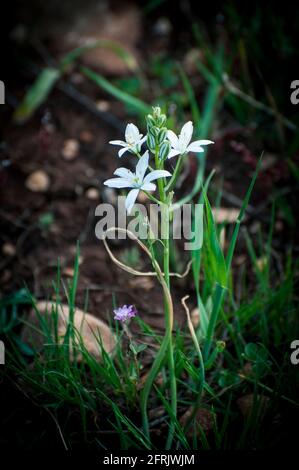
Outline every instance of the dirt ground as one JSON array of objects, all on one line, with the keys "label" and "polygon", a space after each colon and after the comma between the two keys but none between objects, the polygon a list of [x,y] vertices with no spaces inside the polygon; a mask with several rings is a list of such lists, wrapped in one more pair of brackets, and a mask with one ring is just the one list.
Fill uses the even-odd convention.
[{"label": "dirt ground", "polygon": [[[26,287],[40,300],[52,297],[58,258],[64,282],[72,278],[77,240],[80,244],[80,274],[77,295],[77,307],[84,308],[88,290],[88,312],[108,322],[111,321],[114,297],[119,304],[134,304],[143,320],[158,331],[164,329],[163,298],[160,285],[151,278],[135,278],[121,270],[112,263],[102,243],[95,235],[95,207],[102,202],[115,202],[116,193],[102,186],[103,181],[111,176],[119,162],[115,150],[108,142],[113,139],[120,139],[125,124],[135,120],[124,106],[81,76],[76,67],[71,68],[46,101],[28,122],[18,125],[12,122],[12,112],[40,68],[48,61],[57,60],[84,40],[106,38],[118,41],[136,56],[146,76],[147,83],[144,100],[150,104],[155,94],[156,80],[147,69],[147,64],[162,51],[185,64],[190,64],[186,50],[192,34],[175,18],[169,26],[164,15],[145,20],[135,2],[100,2],[101,6],[95,10],[93,1],[84,2],[84,16],[79,2],[75,2],[73,14],[67,20],[62,10],[56,15],[57,2],[41,7],[40,21],[36,25],[20,1],[18,21],[14,30],[11,59],[18,74],[14,73],[8,95],[8,104],[0,115],[1,132],[0,153],[0,273],[1,296],[5,296]],[[273,195],[282,192],[288,198],[289,206],[296,213],[298,189],[291,177],[286,159],[281,158],[282,151],[258,138],[258,129],[238,123],[223,109],[216,118],[213,134],[214,146],[209,149],[206,174],[215,169],[216,173],[211,186],[211,199],[215,202],[220,186],[224,194],[220,206],[230,209],[239,209],[261,154],[264,151],[262,168],[246,213],[245,225],[252,235],[257,235],[260,226],[268,233]],[[9,423],[6,437],[7,443],[16,439],[14,422],[21,442],[26,438],[28,447],[34,447],[34,438],[38,439],[38,445],[48,447],[53,438],[53,447],[61,446],[55,422],[47,410],[36,406],[27,395],[9,384],[0,393],[10,396],[12,407],[6,409],[4,421]],[[289,248],[298,254],[299,248],[298,234],[282,210],[278,207],[273,237],[273,268],[278,280]],[[111,79],[131,76],[122,62],[108,51],[96,51],[83,58],[82,62]],[[194,287],[190,279],[173,280],[172,286],[175,320],[179,326],[186,326],[186,320],[180,298],[189,293],[191,307],[196,305]],[[256,281],[252,272],[244,239],[241,235],[234,261],[234,271],[237,292],[242,268],[248,267],[248,291],[254,291]],[[179,192],[181,197],[192,187],[197,164],[196,157],[191,156]],[[198,100],[201,104],[205,85],[191,64],[187,72]],[[117,241],[110,243],[114,253],[120,260],[132,243],[127,241]],[[67,84],[72,86],[90,101],[81,104],[76,93],[70,93]],[[147,271],[151,266],[141,254],[138,269]],[[227,224],[225,244],[229,242],[232,224]],[[180,261],[182,271],[189,260],[185,254]],[[72,416],[68,425],[70,432],[78,416]],[[299,164],[298,149],[292,156],[294,163]],[[186,117],[191,119],[190,108],[185,108]],[[24,34],[28,40],[21,43]]]}]

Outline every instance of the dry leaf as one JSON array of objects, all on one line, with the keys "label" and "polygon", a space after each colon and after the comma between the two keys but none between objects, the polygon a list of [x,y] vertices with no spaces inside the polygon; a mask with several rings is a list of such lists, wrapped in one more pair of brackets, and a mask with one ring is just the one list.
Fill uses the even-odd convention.
[{"label": "dry leaf", "polygon": [[256,265],[258,270],[262,272],[266,267],[267,265],[267,257],[261,257],[256,260]]},{"label": "dry leaf", "polygon": [[261,163],[261,170],[265,171],[274,166],[277,162],[277,155],[269,153],[264,153]]},{"label": "dry leaf", "polygon": [[219,242],[222,249],[223,250],[225,249],[226,243],[226,232],[224,227],[223,227],[220,233]]},{"label": "dry leaf", "polygon": [[74,268],[72,267],[67,267],[63,270],[63,274],[68,277],[73,277],[74,275]]},{"label": "dry leaf", "polygon": [[47,191],[50,185],[50,180],[48,175],[42,170],[36,170],[28,176],[25,182],[25,186],[30,190],[34,192],[43,192]]},{"label": "dry leaf", "polygon": [[[104,350],[111,355],[116,345],[116,338],[106,323],[89,313],[84,312],[80,309],[76,309],[74,316],[74,326],[77,332],[79,332],[86,349],[95,359],[100,360],[101,356],[100,337]],[[42,348],[46,339],[40,331],[39,320],[35,310],[32,309],[29,315],[28,324],[23,327],[22,336],[22,341],[31,344],[35,347]],[[58,335],[62,344],[67,329],[69,314],[69,307],[63,304],[58,306]],[[42,316],[47,313],[51,315],[52,306],[51,302],[41,301],[37,303],[36,308]],[[80,353],[76,357],[78,361],[82,361],[82,357]],[[79,347],[79,339],[75,338],[76,343]]]},{"label": "dry leaf", "polygon": [[195,329],[196,328],[199,326],[200,320],[200,316],[198,307],[197,307],[193,309],[190,314],[191,321]]}]

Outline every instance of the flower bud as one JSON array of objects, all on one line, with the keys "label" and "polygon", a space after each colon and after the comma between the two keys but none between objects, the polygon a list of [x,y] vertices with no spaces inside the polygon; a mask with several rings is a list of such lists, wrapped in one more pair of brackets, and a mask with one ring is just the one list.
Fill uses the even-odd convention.
[{"label": "flower bud", "polygon": [[147,138],[147,145],[149,149],[153,152],[155,151],[156,145],[156,140],[154,136],[149,132],[148,131]]},{"label": "flower bud", "polygon": [[170,151],[171,147],[170,142],[166,140],[165,140],[160,147],[159,150],[158,156],[160,160],[166,160]]},{"label": "flower bud", "polygon": [[161,109],[158,105],[157,107],[153,107],[153,113],[151,117],[152,117],[156,126],[160,128],[165,124],[166,120],[166,115],[161,113]]},{"label": "flower bud", "polygon": [[217,341],[216,344],[216,348],[217,352],[221,353],[222,352],[223,352],[226,346],[226,343],[223,341]]},{"label": "flower bud", "polygon": [[164,127],[160,129],[157,136],[157,140],[158,144],[162,144],[166,139],[167,135],[167,128]]},{"label": "flower bud", "polygon": [[166,121],[166,119],[167,119],[165,114],[161,114],[156,120],[156,125],[159,127],[161,127],[165,125]]},{"label": "flower bud", "polygon": [[146,119],[148,128],[149,129],[150,127],[155,125],[155,120],[153,116],[149,114]]}]

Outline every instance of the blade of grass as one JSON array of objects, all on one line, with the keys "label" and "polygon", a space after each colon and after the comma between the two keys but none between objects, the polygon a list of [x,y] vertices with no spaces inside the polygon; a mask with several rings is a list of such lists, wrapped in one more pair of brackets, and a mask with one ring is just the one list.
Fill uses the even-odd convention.
[{"label": "blade of grass", "polygon": [[91,70],[86,67],[80,67],[81,73],[90,79],[94,82],[101,88],[113,96],[118,100],[125,104],[130,106],[135,109],[137,113],[143,114],[147,114],[151,112],[151,107],[147,104],[141,100],[137,98],[132,96],[116,87],[109,81],[101,75]]}]

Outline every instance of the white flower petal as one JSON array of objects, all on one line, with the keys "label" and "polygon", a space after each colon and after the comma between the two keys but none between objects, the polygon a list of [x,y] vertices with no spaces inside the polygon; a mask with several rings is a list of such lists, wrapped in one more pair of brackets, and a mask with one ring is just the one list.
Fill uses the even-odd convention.
[{"label": "white flower petal", "polygon": [[126,142],[132,144],[139,141],[140,139],[140,134],[138,128],[132,123],[131,123],[126,126],[125,135]]},{"label": "white flower petal", "polygon": [[192,152],[203,152],[204,150],[205,149],[201,147],[204,145],[208,145],[213,143],[215,143],[209,140],[199,140],[193,142],[187,147],[187,151]]},{"label": "white flower petal", "polygon": [[109,187],[114,188],[128,188],[132,187],[132,182],[124,178],[112,178],[107,180],[103,183],[103,184]]},{"label": "white flower petal", "polygon": [[179,142],[180,148],[181,150],[185,150],[189,144],[191,140],[193,132],[193,125],[192,121],[188,121],[182,128],[181,132],[179,136]]},{"label": "white flower petal", "polygon": [[127,144],[127,143],[123,141],[119,140],[112,140],[114,141],[109,141],[109,144],[123,146],[123,147],[125,146],[126,148]]},{"label": "white flower petal", "polygon": [[169,153],[167,158],[169,159],[180,154],[181,153],[180,150],[171,149]]},{"label": "white flower petal", "polygon": [[143,136],[145,137],[140,138],[140,141],[138,143],[140,146],[146,141],[147,137],[147,135]]},{"label": "white flower petal", "polygon": [[144,183],[147,183],[160,178],[164,177],[168,177],[172,176],[171,173],[165,170],[155,170],[151,172],[144,178]]},{"label": "white flower petal", "polygon": [[179,140],[175,133],[171,130],[168,130],[167,132],[167,136],[171,144],[172,148],[177,149],[178,149],[179,144]]},{"label": "white flower petal", "polygon": [[156,185],[152,183],[143,183],[141,187],[141,189],[145,190],[146,191],[155,191],[156,189]]},{"label": "white flower petal", "polygon": [[142,182],[146,171],[148,167],[149,157],[149,153],[147,150],[142,157],[139,160],[137,164],[135,173],[138,178],[140,182]]},{"label": "white flower petal", "polygon": [[134,178],[134,175],[129,169],[121,167],[122,168],[119,168],[114,171],[114,175],[121,177],[128,180],[128,181],[132,180],[133,182]]},{"label": "white flower petal", "polygon": [[139,188],[137,189],[133,189],[130,191],[129,192],[126,198],[125,205],[128,214],[130,214],[132,209],[134,205],[139,192]]},{"label": "white flower petal", "polygon": [[128,151],[128,147],[125,147],[121,149],[118,151],[118,155],[120,159],[121,158],[123,154],[127,151]]},{"label": "white flower petal", "polygon": [[204,148],[199,145],[192,143],[187,147],[186,152],[194,152],[199,153],[204,152]]}]

